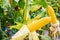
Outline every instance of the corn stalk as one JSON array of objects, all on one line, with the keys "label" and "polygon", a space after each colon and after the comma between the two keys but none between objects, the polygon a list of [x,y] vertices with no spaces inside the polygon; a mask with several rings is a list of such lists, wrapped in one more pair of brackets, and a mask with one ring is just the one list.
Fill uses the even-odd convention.
[{"label": "corn stalk", "polygon": [[25,0],[25,5],[23,15],[24,22],[28,20],[29,19],[30,19],[29,15],[28,4],[28,0]]}]

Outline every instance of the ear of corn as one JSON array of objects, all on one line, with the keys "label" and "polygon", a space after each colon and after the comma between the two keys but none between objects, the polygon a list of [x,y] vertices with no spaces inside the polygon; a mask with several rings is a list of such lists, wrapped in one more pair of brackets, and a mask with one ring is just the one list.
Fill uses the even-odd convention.
[{"label": "ear of corn", "polygon": [[52,24],[56,24],[57,23],[57,19],[54,12],[53,8],[49,5],[48,6],[48,10],[47,8],[48,12],[48,13],[51,18],[51,20]]},{"label": "ear of corn", "polygon": [[[20,38],[23,36],[26,37],[24,35],[29,33],[30,31],[33,32],[39,29],[40,28],[44,27],[44,26],[50,22],[50,17],[45,17],[43,18],[42,18],[38,20],[36,20],[26,26],[24,26],[20,29],[21,30],[17,32],[12,38],[12,40],[16,40],[14,39],[19,40],[24,38]],[[36,40],[34,39],[35,37],[35,35],[34,37],[33,39]],[[19,34],[19,35],[18,36],[18,34]],[[37,40],[37,37],[36,38]]]},{"label": "ear of corn", "polygon": [[36,20],[31,23],[27,25],[29,30],[32,32],[39,29],[40,28],[41,28],[50,22],[50,17],[45,17],[43,18],[42,18],[38,20]]}]

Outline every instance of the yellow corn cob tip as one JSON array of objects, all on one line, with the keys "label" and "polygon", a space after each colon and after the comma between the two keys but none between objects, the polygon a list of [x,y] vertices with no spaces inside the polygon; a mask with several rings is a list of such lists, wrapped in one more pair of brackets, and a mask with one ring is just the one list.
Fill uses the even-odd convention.
[{"label": "yellow corn cob tip", "polygon": [[57,19],[53,9],[49,4],[48,7],[49,8],[47,8],[49,16],[51,17],[51,22],[52,24],[56,24],[57,23]]},{"label": "yellow corn cob tip", "polygon": [[36,20],[31,23],[27,25],[29,30],[32,32],[33,31],[39,30],[38,29],[43,27],[50,22],[51,18],[49,17],[45,17],[43,18],[42,18],[38,20]]}]

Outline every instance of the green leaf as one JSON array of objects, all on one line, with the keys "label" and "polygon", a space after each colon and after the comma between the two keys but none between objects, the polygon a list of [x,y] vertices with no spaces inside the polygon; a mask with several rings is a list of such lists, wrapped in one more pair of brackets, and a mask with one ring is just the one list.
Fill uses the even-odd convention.
[{"label": "green leaf", "polygon": [[0,13],[4,13],[4,9],[0,6]]},{"label": "green leaf", "polygon": [[47,7],[47,3],[46,0],[33,0],[33,4],[40,4],[42,6],[46,8]]},{"label": "green leaf", "polygon": [[46,0],[40,0],[40,4],[44,7],[47,8],[47,5]]},{"label": "green leaf", "polygon": [[33,12],[38,10],[41,6],[42,5],[32,5],[30,11]]},{"label": "green leaf", "polygon": [[10,29],[14,28],[19,30],[22,26],[24,24],[16,22],[18,24],[16,25],[10,26]]},{"label": "green leaf", "polygon": [[52,0],[47,0],[48,2],[52,2]]},{"label": "green leaf", "polygon": [[12,2],[11,7],[14,8],[15,8],[15,7],[17,4],[18,3],[14,0],[12,0]]},{"label": "green leaf", "polygon": [[41,35],[42,40],[50,40],[52,39],[48,36]]},{"label": "green leaf", "polygon": [[4,4],[4,0],[0,0],[0,6],[3,6]]},{"label": "green leaf", "polygon": [[25,1],[23,0],[19,0],[18,5],[23,9],[24,9],[25,3]]}]

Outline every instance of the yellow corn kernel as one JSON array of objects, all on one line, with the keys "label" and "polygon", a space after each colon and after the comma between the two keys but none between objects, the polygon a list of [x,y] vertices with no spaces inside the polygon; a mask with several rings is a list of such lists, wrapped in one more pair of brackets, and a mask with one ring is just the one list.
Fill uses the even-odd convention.
[{"label": "yellow corn kernel", "polygon": [[29,30],[32,32],[38,30],[40,28],[41,28],[50,22],[50,17],[45,17],[43,18],[42,18],[38,20],[36,20],[31,23],[27,25]]},{"label": "yellow corn kernel", "polygon": [[51,18],[51,20],[52,24],[56,24],[57,23],[57,19],[53,9],[49,4],[48,6],[48,10],[47,8],[48,12],[48,13]]}]

